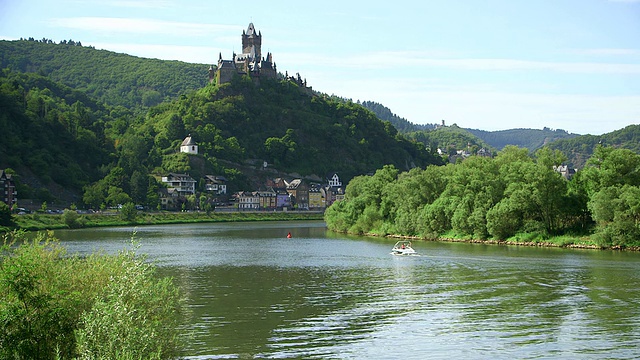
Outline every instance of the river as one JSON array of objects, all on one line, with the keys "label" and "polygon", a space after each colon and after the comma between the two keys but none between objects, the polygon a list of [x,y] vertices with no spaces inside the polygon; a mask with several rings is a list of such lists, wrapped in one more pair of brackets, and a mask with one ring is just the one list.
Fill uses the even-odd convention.
[{"label": "river", "polygon": [[[420,256],[396,256],[389,254],[395,240],[348,236],[327,231],[322,222],[257,222],[174,225],[138,227],[135,231],[141,245],[139,251],[157,264],[162,275],[172,276],[184,291],[190,308],[188,326],[184,332],[190,336],[188,354],[190,359],[252,358],[446,359],[628,359],[640,357],[640,253],[418,241],[413,244]],[[119,227],[59,231],[55,233],[70,253],[86,254],[96,251],[114,252],[130,247],[133,228]]]}]

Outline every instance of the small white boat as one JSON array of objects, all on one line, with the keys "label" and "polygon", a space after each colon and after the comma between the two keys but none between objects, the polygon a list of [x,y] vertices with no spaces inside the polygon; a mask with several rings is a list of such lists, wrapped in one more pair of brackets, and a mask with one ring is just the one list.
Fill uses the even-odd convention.
[{"label": "small white boat", "polygon": [[398,241],[394,246],[391,253],[395,255],[417,255],[416,251],[412,248],[411,243],[410,241]]}]

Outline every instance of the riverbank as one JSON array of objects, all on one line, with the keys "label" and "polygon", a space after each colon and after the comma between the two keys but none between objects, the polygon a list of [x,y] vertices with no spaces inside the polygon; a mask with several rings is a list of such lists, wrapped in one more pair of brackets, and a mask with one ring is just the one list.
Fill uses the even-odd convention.
[{"label": "riverbank", "polygon": [[50,214],[30,214],[14,216],[15,229],[32,231],[62,229],[137,225],[135,226],[187,223],[258,221],[281,221],[304,220],[323,220],[323,212],[297,211],[282,212],[237,211],[233,212],[212,212],[208,214],[204,212],[139,212],[132,221],[126,221],[118,212],[85,214],[79,214],[72,223],[64,215]]}]

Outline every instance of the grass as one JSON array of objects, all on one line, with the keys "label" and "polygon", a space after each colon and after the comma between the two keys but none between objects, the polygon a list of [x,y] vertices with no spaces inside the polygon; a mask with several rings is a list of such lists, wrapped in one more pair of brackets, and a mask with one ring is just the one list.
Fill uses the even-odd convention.
[{"label": "grass", "polygon": [[[279,221],[302,220],[323,220],[323,214],[316,212],[221,212],[213,212],[209,214],[205,212],[140,212],[133,221],[127,221],[121,218],[117,212],[110,213],[82,214],[77,220],[74,227],[95,227],[137,225],[147,225],[189,223],[222,222],[253,221]],[[47,214],[30,214],[26,215],[13,216],[17,228],[30,231],[61,229],[69,228],[61,215]]]}]

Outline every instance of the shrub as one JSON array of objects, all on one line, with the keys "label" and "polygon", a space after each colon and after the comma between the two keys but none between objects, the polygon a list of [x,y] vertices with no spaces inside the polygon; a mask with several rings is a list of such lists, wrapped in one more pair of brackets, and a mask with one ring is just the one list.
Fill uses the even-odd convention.
[{"label": "shrub", "polygon": [[79,220],[80,215],[75,211],[73,210],[65,209],[62,215],[62,218],[65,224],[70,228],[77,228],[82,226],[82,224]]},{"label": "shrub", "polygon": [[[34,240],[27,242],[25,233],[13,232],[5,235],[0,260],[0,358],[29,359],[80,358],[84,359],[107,358],[163,359],[176,358],[181,347],[178,335],[180,316],[183,309],[178,290],[168,278],[157,280],[155,268],[132,250],[124,250],[116,255],[95,254],[88,257],[68,256],[51,233],[39,233]],[[20,246],[13,246],[20,241],[24,241]]]},{"label": "shrub", "polygon": [[132,202],[128,202],[124,204],[120,210],[120,215],[122,220],[129,222],[134,222],[137,216],[137,210],[135,206]]}]

